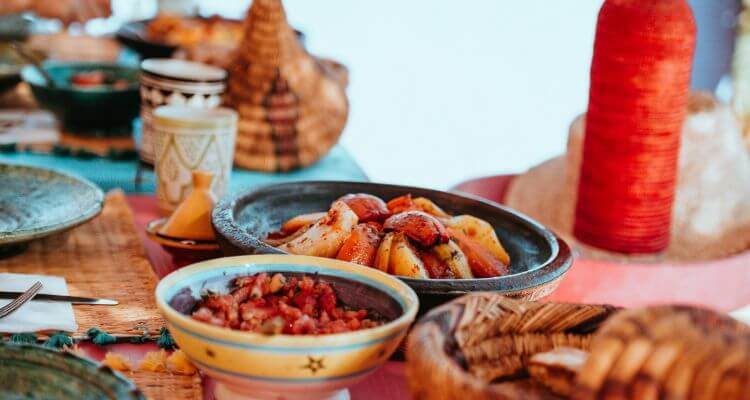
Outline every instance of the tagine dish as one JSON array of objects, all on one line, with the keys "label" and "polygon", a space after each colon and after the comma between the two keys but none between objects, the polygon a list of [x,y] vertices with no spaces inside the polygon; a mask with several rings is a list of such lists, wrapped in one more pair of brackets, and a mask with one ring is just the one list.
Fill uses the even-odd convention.
[{"label": "tagine dish", "polygon": [[394,198],[387,202],[378,197],[365,193],[347,194],[332,203],[329,211],[299,215],[286,221],[279,231],[270,233],[266,239],[266,243],[288,253],[333,258],[376,268],[394,275],[423,279],[467,279],[496,277],[508,274],[510,259],[491,225],[485,221],[470,215],[449,215],[429,199],[422,197],[413,198],[408,194]]},{"label": "tagine dish", "polygon": [[318,181],[298,181],[268,185],[234,193],[221,200],[212,210],[212,224],[220,249],[227,255],[258,254],[302,254],[346,261],[353,266],[358,264],[396,276],[416,291],[420,300],[420,313],[451,300],[461,293],[490,291],[531,300],[547,296],[555,290],[572,263],[572,254],[566,243],[531,219],[501,205],[462,194],[416,187],[364,182]]}]

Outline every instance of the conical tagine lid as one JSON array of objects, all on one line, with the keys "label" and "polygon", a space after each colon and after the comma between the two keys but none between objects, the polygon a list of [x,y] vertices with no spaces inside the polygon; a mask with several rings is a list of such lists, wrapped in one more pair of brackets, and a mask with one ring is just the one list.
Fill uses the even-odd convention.
[{"label": "conical tagine lid", "polygon": [[284,171],[310,165],[324,156],[337,141],[345,125],[348,113],[348,103],[345,92],[345,76],[335,71],[337,64],[319,60],[307,53],[298,40],[295,33],[288,24],[281,0],[254,0],[247,16],[244,36],[229,67],[230,74],[226,99],[227,104],[237,109],[239,118],[235,157],[235,164],[244,168],[267,171]]}]

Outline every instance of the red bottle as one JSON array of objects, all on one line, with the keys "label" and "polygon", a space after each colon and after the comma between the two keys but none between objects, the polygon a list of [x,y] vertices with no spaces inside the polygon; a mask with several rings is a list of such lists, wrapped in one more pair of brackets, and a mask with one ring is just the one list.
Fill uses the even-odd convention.
[{"label": "red bottle", "polygon": [[590,89],[582,163],[573,233],[581,242],[603,249],[624,253],[654,253],[664,250],[669,242],[671,217],[676,181],[681,128],[686,112],[696,28],[691,10],[685,0],[606,0],[599,13],[591,72]]}]

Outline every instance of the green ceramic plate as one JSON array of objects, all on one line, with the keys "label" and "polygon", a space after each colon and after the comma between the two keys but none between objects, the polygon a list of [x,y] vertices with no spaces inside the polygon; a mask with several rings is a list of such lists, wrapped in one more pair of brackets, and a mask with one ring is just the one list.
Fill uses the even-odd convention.
[{"label": "green ceramic plate", "polygon": [[66,230],[88,221],[100,213],[104,197],[103,192],[94,184],[86,180],[51,170],[20,165],[0,164],[0,253],[3,246],[19,244]]},{"label": "green ceramic plate", "polygon": [[0,343],[0,398],[8,400],[45,399],[68,400],[88,400],[101,399],[124,400],[141,400],[145,398],[132,382],[107,367],[101,367],[95,362],[66,353],[44,348],[36,345]]}]

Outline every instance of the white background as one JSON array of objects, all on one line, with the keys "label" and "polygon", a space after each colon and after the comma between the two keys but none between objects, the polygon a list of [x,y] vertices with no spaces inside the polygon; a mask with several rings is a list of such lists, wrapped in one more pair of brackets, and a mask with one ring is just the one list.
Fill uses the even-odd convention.
[{"label": "white background", "polygon": [[373,181],[398,183],[443,188],[472,177],[498,173],[521,171],[564,150],[568,123],[586,107],[589,69],[596,17],[601,0],[452,1],[428,0],[339,1],[335,0],[285,0],[289,22],[306,33],[310,52],[338,59],[350,68],[350,118],[341,140]]},{"label": "white background", "polygon": [[[374,181],[446,188],[469,178],[494,174],[520,172],[564,151],[569,122],[586,108],[589,71],[597,14],[603,0],[480,0],[460,1],[438,0],[284,0],[287,14],[292,25],[305,32],[308,48],[313,54],[335,58],[350,68],[350,117],[341,141]],[[740,0],[690,0],[700,28],[693,86],[712,90],[728,66],[735,15]],[[202,15],[218,13],[231,17],[242,17],[250,0],[200,0]]]}]

